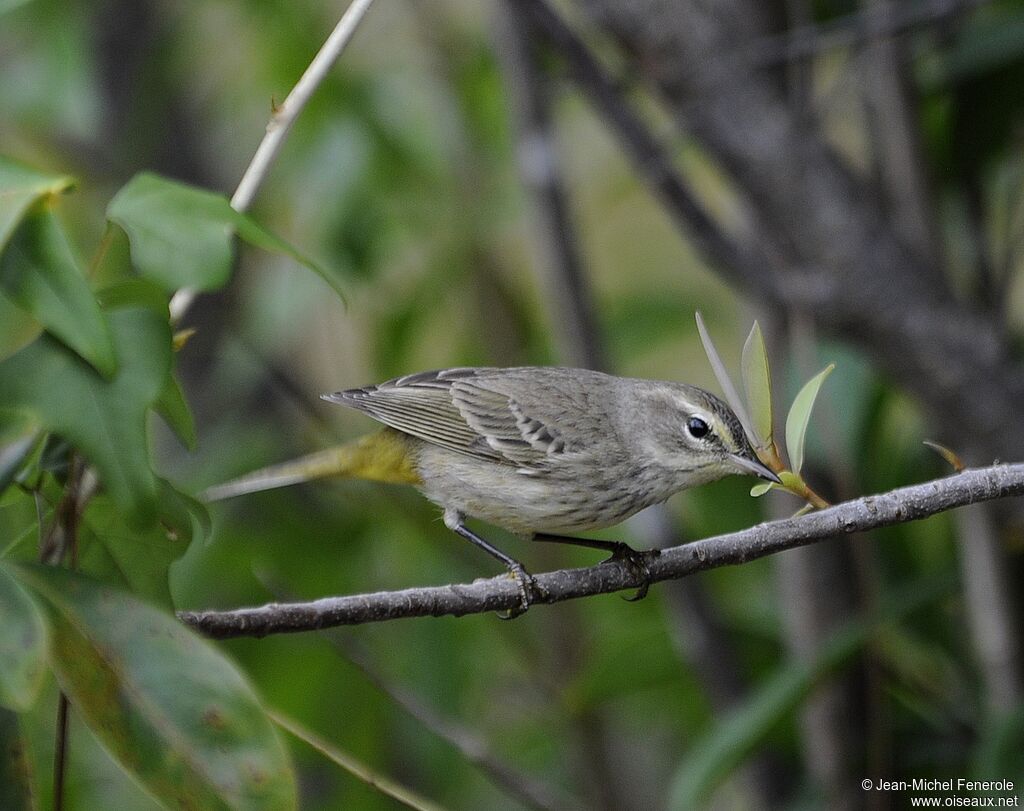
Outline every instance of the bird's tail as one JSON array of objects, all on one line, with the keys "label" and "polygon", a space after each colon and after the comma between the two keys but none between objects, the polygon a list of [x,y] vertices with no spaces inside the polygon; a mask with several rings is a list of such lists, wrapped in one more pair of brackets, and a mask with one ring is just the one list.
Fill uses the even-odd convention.
[{"label": "bird's tail", "polygon": [[384,482],[416,485],[420,483],[410,438],[392,429],[386,429],[348,443],[254,471],[231,481],[208,488],[200,496],[203,501],[212,502],[323,478],[358,478]]}]

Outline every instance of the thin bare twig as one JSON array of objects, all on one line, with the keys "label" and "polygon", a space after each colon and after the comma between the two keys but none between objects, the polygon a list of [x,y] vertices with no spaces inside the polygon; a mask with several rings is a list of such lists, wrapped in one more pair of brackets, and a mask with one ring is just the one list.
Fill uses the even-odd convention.
[{"label": "thin bare twig", "polygon": [[504,762],[495,755],[486,741],[476,731],[443,717],[402,686],[394,684],[383,675],[372,661],[364,648],[353,640],[345,638],[336,631],[328,638],[335,651],[359,670],[372,684],[430,732],[449,743],[469,762],[478,767],[494,785],[525,806],[540,811],[553,811],[557,809],[578,808],[577,804],[562,796],[555,795],[549,787]]},{"label": "thin bare twig", "polygon": [[[833,537],[916,520],[964,505],[1024,494],[1024,463],[967,470],[953,476],[850,501],[795,518],[761,524],[745,530],[663,550],[649,565],[650,583],[681,578],[699,571],[745,562]],[[224,638],[294,632],[418,616],[453,616],[516,609],[521,599],[518,584],[506,575],[469,583],[327,598],[305,603],[277,604],[223,611],[181,611],[178,615],[183,622],[211,637]],[[644,577],[625,561],[611,561],[591,567],[554,571],[535,576],[538,603],[552,603],[642,586]]]},{"label": "thin bare twig", "polygon": [[69,703],[65,692],[60,692],[58,701],[54,750],[53,791],[53,811],[62,811],[65,807],[65,788],[67,764],[67,756],[69,739],[68,716]]},{"label": "thin bare twig", "polygon": [[422,797],[412,790],[377,772],[313,732],[302,726],[293,719],[274,709],[266,709],[269,718],[280,727],[319,752],[367,785],[402,804],[417,811],[444,811],[443,807],[432,801]]},{"label": "thin bare twig", "polygon": [[[231,199],[231,205],[236,211],[243,212],[247,210],[267,175],[295,121],[346,47],[373,0],[353,0],[326,41],[282,104],[274,110],[264,136]],[[197,291],[190,288],[183,288],[175,293],[170,302],[170,314],[172,323],[179,321],[192,304]]]}]

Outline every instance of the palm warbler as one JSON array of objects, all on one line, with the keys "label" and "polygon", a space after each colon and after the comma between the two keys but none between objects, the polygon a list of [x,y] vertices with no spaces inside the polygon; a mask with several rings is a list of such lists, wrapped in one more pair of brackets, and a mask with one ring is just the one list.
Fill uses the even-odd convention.
[{"label": "palm warbler", "polygon": [[213,500],[325,476],[345,476],[413,485],[443,509],[445,525],[505,564],[524,587],[524,606],[530,601],[523,584],[531,582],[522,565],[465,526],[466,516],[481,519],[525,538],[553,540],[606,549],[635,561],[633,550],[620,543],[564,536],[573,533],[611,526],[681,490],[741,472],[778,482],[779,478],[759,461],[735,415],[721,399],[699,388],[685,384],[618,377],[583,369],[523,367],[517,368],[458,368],[412,374],[372,386],[324,395],[325,400],[356,408],[387,426],[383,430],[349,444],[257,472],[205,492],[206,499]]}]

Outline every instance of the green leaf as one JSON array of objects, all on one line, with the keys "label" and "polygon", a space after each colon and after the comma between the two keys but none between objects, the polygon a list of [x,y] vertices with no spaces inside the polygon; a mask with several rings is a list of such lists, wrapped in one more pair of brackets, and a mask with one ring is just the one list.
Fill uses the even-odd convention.
[{"label": "green leaf", "polygon": [[[90,503],[79,528],[82,541],[81,567],[83,571],[121,583],[135,595],[167,609],[173,608],[169,584],[169,571],[171,564],[186,552],[193,535],[191,505],[167,483],[161,480],[159,502],[162,521],[144,530],[134,529],[128,526],[116,505],[104,494],[97,495]],[[103,551],[91,556],[93,544],[101,546]],[[206,513],[201,505],[197,505],[199,513]]]},{"label": "green leaf", "polygon": [[12,302],[0,291],[0,362],[36,339],[43,329],[39,322],[23,309]]},{"label": "green leaf", "polygon": [[46,623],[35,602],[20,586],[4,567],[0,568],[0,664],[0,706],[21,712],[32,706],[38,696],[46,670],[48,640]]},{"label": "green leaf", "polygon": [[838,630],[811,661],[791,661],[783,665],[741,704],[723,717],[718,717],[712,730],[701,740],[694,741],[690,754],[679,767],[672,781],[669,808],[678,811],[707,807],[710,795],[733,770],[770,735],[780,722],[794,713],[802,701],[819,682],[844,664],[864,645],[884,622],[897,620],[930,604],[952,590],[953,584],[944,578],[920,582],[906,591],[900,599],[885,607],[880,621],[871,623],[859,619]]},{"label": "green leaf", "polygon": [[47,334],[0,364],[0,411],[23,412],[34,416],[43,427],[70,440],[99,469],[103,483],[120,507],[126,511],[133,526],[148,526],[156,516],[157,481],[150,466],[145,415],[164,389],[171,362],[171,337],[168,322],[149,309],[131,308],[110,311],[107,315],[120,363],[116,375],[108,382],[62,344]]},{"label": "green leaf", "polygon": [[719,721],[715,730],[702,741],[695,742],[692,755],[685,761],[673,779],[669,807],[673,809],[692,809],[706,806],[711,793],[771,732],[782,719],[793,713],[803,699],[820,679],[850,658],[864,642],[864,631],[862,627],[848,630],[835,636],[813,662],[791,661],[762,683],[759,689],[740,708]]},{"label": "green leaf", "polygon": [[786,444],[789,457],[791,470],[798,475],[801,470],[804,459],[804,445],[811,412],[820,389],[824,381],[836,366],[833,362],[807,382],[799,392],[793,402],[787,417],[786,426]]},{"label": "green leaf", "polygon": [[1024,749],[1024,701],[988,718],[982,727],[980,739],[973,760],[972,777],[981,780],[1012,780],[1019,797],[1024,785],[1024,762],[1019,755]]},{"label": "green leaf", "polygon": [[286,752],[246,678],[213,645],[194,634],[173,617],[123,593],[66,570],[21,565],[18,576],[46,603],[52,622],[52,661],[59,681],[80,716],[118,762],[168,807],[206,809],[294,809],[297,802],[294,778]]},{"label": "green leaf", "polygon": [[803,488],[805,484],[799,475],[789,470],[783,470],[778,473],[781,480],[781,487],[794,492],[800,492]]},{"label": "green leaf", "polygon": [[131,278],[122,280],[102,289],[97,292],[97,299],[104,309],[111,309],[135,306],[148,308],[165,318],[169,318],[168,302],[169,294],[152,281],[140,278]]},{"label": "green leaf", "polygon": [[194,540],[205,543],[212,531],[212,522],[206,505],[176,488],[167,480],[159,479],[160,491],[160,522],[172,540],[182,541],[186,546]]},{"label": "green leaf", "polygon": [[750,494],[753,497],[759,497],[765,494],[775,486],[775,482],[760,482],[751,487]]},{"label": "green leaf", "polygon": [[150,173],[140,173],[122,188],[108,205],[108,217],[123,228],[129,237],[132,259],[140,273],[159,282],[169,291],[186,288],[208,291],[222,287],[229,278],[234,256],[232,237],[236,233],[251,244],[266,250],[287,255],[318,274],[342,296],[339,279],[303,255],[288,243],[264,229],[247,216],[234,210],[222,195],[169,180]]},{"label": "green leaf", "polygon": [[225,210],[231,207],[223,196],[162,178],[149,173],[140,173],[122,187],[109,204],[107,212],[109,219],[121,226],[128,235],[132,260],[140,273],[158,282],[169,291],[185,287],[207,290],[217,289],[228,281],[233,260],[231,219]]},{"label": "green leaf", "polygon": [[752,420],[752,425],[760,447],[768,447],[773,439],[773,414],[770,370],[766,347],[759,323],[755,321],[742,350],[742,377]]},{"label": "green leaf", "polygon": [[194,450],[197,442],[196,428],[191,410],[185,398],[183,391],[177,378],[173,374],[168,377],[165,385],[156,404],[156,409],[183,444],[190,450]]},{"label": "green leaf", "polygon": [[74,181],[71,177],[45,174],[1,156],[0,157],[0,252],[2,252],[8,241],[29,209],[36,202],[46,197],[62,193],[72,187]]},{"label": "green leaf", "polygon": [[229,205],[228,209],[239,236],[254,246],[267,251],[287,256],[320,276],[337,294],[341,300],[345,302],[345,292],[340,276],[307,257],[286,241],[265,229],[248,216],[236,211]]},{"label": "green leaf", "polygon": [[0,288],[10,300],[27,311],[51,332],[107,376],[113,374],[116,365],[114,352],[103,316],[86,280],[79,270],[61,226],[48,206],[39,206],[31,211],[14,234],[0,258]]}]

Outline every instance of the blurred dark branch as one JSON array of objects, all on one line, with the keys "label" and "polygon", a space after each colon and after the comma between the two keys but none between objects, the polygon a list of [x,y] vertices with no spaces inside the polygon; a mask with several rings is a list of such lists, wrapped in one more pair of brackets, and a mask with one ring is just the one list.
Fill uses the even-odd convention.
[{"label": "blurred dark branch", "polygon": [[[500,48],[518,126],[520,174],[532,197],[535,230],[542,250],[537,267],[548,289],[548,311],[556,335],[561,335],[559,362],[607,371],[604,347],[593,314],[592,298],[581,264],[578,240],[570,214],[552,112],[552,80],[542,68],[545,39],[552,45],[552,54],[568,64],[579,85],[590,88],[591,97],[604,105],[606,117],[619,123],[618,132],[640,168],[647,167],[653,185],[661,184],[663,198],[674,207],[681,225],[701,234],[714,226],[676,171],[670,157],[616,92],[613,83],[590,52],[546,5],[507,0],[501,4]],[[747,689],[741,665],[716,609],[699,577],[668,582],[666,622],[678,640],[706,640],[710,644],[681,647],[717,712],[725,712],[745,699]],[[635,787],[624,787],[624,777],[616,765],[623,755],[624,745],[599,717],[590,719],[590,729],[582,736],[591,752],[584,758],[604,808],[636,806]],[[739,772],[735,791],[744,792],[746,804],[771,803],[781,795],[781,767],[768,753],[757,753]],[[646,547],[663,548],[678,543],[679,536],[664,505],[655,505],[631,529]],[[566,640],[577,639],[578,616],[565,615],[557,626]]]},{"label": "blurred dark branch", "polygon": [[[563,180],[558,169],[549,85],[539,67],[538,39],[546,43],[618,135],[631,159],[694,241],[705,241],[706,250],[725,262],[743,262],[752,284],[757,281],[767,259],[742,246],[718,226],[692,194],[665,148],[659,144],[590,50],[546,3],[509,0],[501,5],[507,20],[502,40],[508,78],[519,122],[520,170],[531,193],[544,251],[540,265],[551,293],[550,310],[556,332],[563,333],[561,360],[591,369],[603,369],[603,350],[589,304],[590,294],[580,270],[579,256],[566,207]],[[746,692],[743,676],[730,642],[720,634],[721,621],[700,579],[669,583],[667,621],[680,639],[716,639],[715,644],[689,649],[691,666],[700,677],[717,711],[725,712],[742,700]],[[744,769],[740,781],[753,802],[769,802],[780,795],[777,763],[760,753]],[[678,543],[678,534],[663,506],[655,506],[634,528],[646,546],[660,549]],[[615,768],[602,765],[609,755],[607,746],[595,745],[596,754],[586,760],[600,763],[598,774],[610,774]],[[618,793],[613,785],[601,793],[601,802],[610,805]]]},{"label": "blurred dark branch", "polygon": [[[810,313],[824,331],[840,335],[863,348],[906,389],[924,401],[946,440],[955,439],[975,461],[1024,456],[1024,425],[1013,418],[1024,395],[1024,369],[1012,361],[1009,348],[989,318],[957,303],[941,276],[902,243],[887,220],[877,197],[818,133],[796,118],[774,82],[737,60],[737,48],[758,34],[740,24],[749,5],[739,0],[711,4],[687,3],[675,14],[660,13],[661,0],[641,0],[626,7],[607,0],[583,0],[601,27],[616,34],[685,129],[695,135],[753,204],[762,223],[757,242],[768,236],[784,260],[758,263],[755,276],[749,262],[723,261],[722,251],[707,252],[719,271],[754,295]],[[965,443],[963,425],[973,426]]]},{"label": "blurred dark branch", "polygon": [[780,64],[809,58],[829,50],[863,44],[880,38],[896,36],[918,28],[939,24],[987,3],[992,0],[922,0],[912,3],[890,3],[870,6],[826,23],[802,25],[780,34],[763,37],[748,48],[747,57],[756,66],[762,68],[776,67]]},{"label": "blurred dark branch", "polygon": [[[881,35],[866,43],[860,62],[865,81],[864,90],[877,184],[886,202],[893,226],[905,243],[938,275],[941,271],[940,232],[932,212],[931,198],[918,123],[920,117],[915,90],[910,74],[911,66],[906,40]],[[883,11],[890,14],[899,7],[895,0],[863,0],[866,4],[865,12]]]},{"label": "blurred dark branch", "polygon": [[743,283],[770,297],[773,292],[766,284],[765,265],[771,261],[765,250],[749,242],[742,243],[728,234],[712,219],[676,167],[668,151],[651,133],[649,128],[627,101],[618,81],[611,76],[583,42],[550,6],[545,0],[518,0],[516,4],[521,14],[528,18],[564,61],[571,76],[615,133],[641,176],[660,197],[671,215],[686,232],[693,244],[706,255],[711,262],[741,277]]},{"label": "blurred dark branch", "polygon": [[994,718],[1013,712],[1020,702],[1018,675],[1024,668],[1024,652],[1020,648],[1019,637],[1011,632],[1016,622],[1013,612],[1015,586],[1012,572],[993,564],[1000,560],[1000,539],[991,505],[977,504],[960,511],[956,515],[961,542],[959,546],[960,570],[968,605],[977,606],[976,610],[968,612],[972,639],[984,684],[984,702]]},{"label": "blurred dark branch", "polygon": [[[1024,463],[967,470],[949,477],[845,502],[804,516],[761,524],[749,529],[663,550],[649,565],[651,583],[685,577],[696,572],[742,563],[837,536],[913,521],[964,505],[1024,494]],[[306,603],[276,604],[222,611],[179,611],[178,616],[185,623],[212,638],[253,637],[420,616],[462,615],[516,609],[521,599],[518,584],[506,575],[468,583],[326,598]],[[644,578],[626,562],[611,561],[590,567],[556,571],[535,575],[539,603],[551,603],[640,587]]]},{"label": "blurred dark branch", "polygon": [[517,0],[500,4],[500,52],[505,67],[504,74],[515,115],[517,138],[517,160],[520,176],[529,193],[534,224],[533,232],[538,238],[538,272],[547,289],[546,302],[552,328],[559,341],[560,363],[599,370],[606,366],[603,349],[573,227],[557,149],[557,139],[552,122],[550,85],[544,79],[538,63],[536,31],[529,15]]},{"label": "blurred dark branch", "polygon": [[[924,405],[941,440],[956,444],[972,462],[1024,457],[1024,423],[1015,418],[1024,399],[1024,366],[1015,358],[1001,327],[988,315],[959,301],[945,278],[904,242],[887,216],[878,191],[855,172],[820,133],[795,114],[770,74],[743,57],[747,50],[769,32],[750,11],[759,5],[748,0],[675,0],[670,14],[665,0],[636,0],[628,5],[609,0],[579,0],[600,29],[616,39],[683,129],[696,138],[756,210],[759,242],[768,237],[783,260],[765,264],[760,279],[751,285],[748,269],[716,263],[716,269],[751,295],[811,317],[824,334],[836,335],[862,350],[899,385]],[[970,603],[969,611],[1001,618],[1007,613],[993,604],[997,595],[987,591]],[[1002,546],[973,547],[969,554],[994,556],[984,565],[993,572],[1007,568]],[[999,632],[1003,638],[1020,639],[1020,622],[1013,622]],[[1018,696],[1024,692],[1024,671],[1008,674]]]},{"label": "blurred dark branch", "polygon": [[[542,40],[528,11],[516,0],[506,0],[498,5],[498,49],[513,114],[519,174],[528,195],[532,243],[537,246],[533,263],[544,289],[545,308],[554,338],[558,361],[567,365],[607,370],[606,353],[597,320],[567,191],[553,113],[553,88],[542,66]],[[624,811],[635,806],[638,786],[630,784],[629,771],[620,767],[627,750],[621,736],[612,730],[600,706],[589,706],[571,714],[571,737],[578,752],[576,785],[588,795],[589,806],[597,811]],[[554,652],[545,663],[558,683],[571,683],[579,678],[584,659],[581,641],[586,635],[586,620],[579,608],[565,611],[558,621],[546,628],[546,643]]]}]

